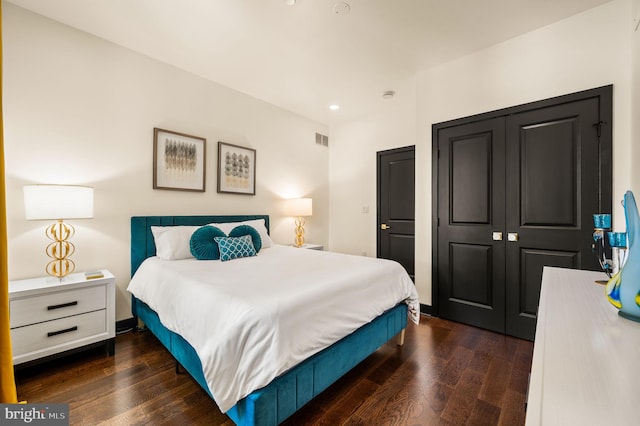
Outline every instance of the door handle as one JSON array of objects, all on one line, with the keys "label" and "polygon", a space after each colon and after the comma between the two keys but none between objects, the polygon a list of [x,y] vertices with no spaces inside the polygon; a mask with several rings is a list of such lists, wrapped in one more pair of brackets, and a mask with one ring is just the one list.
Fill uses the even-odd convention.
[{"label": "door handle", "polygon": [[380,229],[382,230],[391,229],[391,227],[386,224],[385,225],[384,223],[380,225]]},{"label": "door handle", "polygon": [[519,236],[518,233],[513,232],[509,232],[511,233],[508,233],[508,241],[513,242],[515,242],[519,240]]},{"label": "door handle", "polygon": [[503,233],[501,232],[493,232],[492,235],[492,240],[497,241],[501,241],[503,238]]}]

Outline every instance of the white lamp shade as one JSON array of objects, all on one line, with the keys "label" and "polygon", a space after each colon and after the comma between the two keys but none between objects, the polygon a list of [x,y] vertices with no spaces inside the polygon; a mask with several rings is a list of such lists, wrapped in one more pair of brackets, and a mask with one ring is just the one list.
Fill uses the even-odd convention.
[{"label": "white lamp shade", "polygon": [[61,185],[28,185],[23,187],[24,194],[25,216],[27,220],[45,220],[72,219],[93,218],[94,192],[94,188],[83,186]]},{"label": "white lamp shade", "polygon": [[298,198],[296,199],[288,199],[286,207],[287,215],[292,216],[312,216],[312,198]]}]

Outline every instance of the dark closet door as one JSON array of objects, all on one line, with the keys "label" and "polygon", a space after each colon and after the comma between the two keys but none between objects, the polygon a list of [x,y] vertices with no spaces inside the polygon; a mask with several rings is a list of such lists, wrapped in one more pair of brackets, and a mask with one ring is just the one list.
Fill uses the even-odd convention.
[{"label": "dark closet door", "polygon": [[593,228],[592,213],[611,213],[612,160],[611,149],[612,87],[608,86],[494,112],[434,125],[434,294],[434,313],[445,318],[532,340],[534,338],[543,266],[589,269],[598,269],[597,264],[590,251]]},{"label": "dark closet door", "polygon": [[438,302],[439,314],[443,317],[504,333],[505,325],[505,246],[502,240],[505,223],[505,156],[504,117],[447,128],[438,132],[438,147],[437,151],[439,168],[438,181],[438,258],[437,262],[438,278]]},{"label": "dark closet door", "polygon": [[507,181],[506,200],[507,205],[506,222],[506,332],[511,335],[529,339],[534,337],[543,265],[582,269],[598,269],[591,251],[593,225],[592,214],[599,211],[599,152],[598,129],[594,124],[599,122],[598,98],[584,100],[508,116],[506,123],[506,138],[508,142],[506,162]]},{"label": "dark closet door", "polygon": [[407,271],[413,280],[415,275],[415,146],[411,146],[377,152],[377,217],[378,221],[377,240],[377,257],[394,260],[400,263]]}]

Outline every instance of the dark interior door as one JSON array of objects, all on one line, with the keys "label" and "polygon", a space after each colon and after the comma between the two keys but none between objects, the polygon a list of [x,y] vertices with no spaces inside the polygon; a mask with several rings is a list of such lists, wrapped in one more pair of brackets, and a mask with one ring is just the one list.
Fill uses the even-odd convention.
[{"label": "dark interior door", "polygon": [[507,175],[506,254],[506,334],[530,339],[534,337],[543,265],[581,269],[597,269],[598,265],[591,253],[593,227],[592,214],[599,211],[599,150],[598,129],[593,124],[599,122],[598,98],[584,100],[512,115],[506,119],[506,137],[509,142],[506,164]]},{"label": "dark interior door", "polygon": [[439,316],[504,333],[505,329],[505,248],[502,238],[505,222],[505,152],[504,117],[442,129],[438,136],[438,146],[437,151],[439,168],[438,189],[438,259],[437,263],[439,291],[438,298]]},{"label": "dark interior door", "polygon": [[608,86],[434,126],[434,214],[434,313],[446,318],[532,340],[534,336],[543,266],[554,266],[585,269],[598,269],[591,252],[591,241],[593,229],[592,213],[611,213],[611,109],[612,87]]},{"label": "dark interior door", "polygon": [[404,266],[413,280],[415,276],[415,146],[401,148],[377,152],[377,217],[378,221],[377,240],[377,257],[395,260]]}]

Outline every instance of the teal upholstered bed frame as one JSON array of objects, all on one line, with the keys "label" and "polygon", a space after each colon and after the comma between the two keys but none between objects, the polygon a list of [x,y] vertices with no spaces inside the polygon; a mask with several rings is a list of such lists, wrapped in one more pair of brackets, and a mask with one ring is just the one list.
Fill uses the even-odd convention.
[{"label": "teal upholstered bed frame", "polygon": [[[405,328],[407,321],[407,305],[401,303],[336,343],[308,359],[272,381],[269,385],[252,393],[240,401],[226,413],[238,425],[275,425],[281,423],[317,395],[327,388],[355,366]],[[148,216],[131,218],[131,272],[132,276],[145,259],[156,254],[154,241],[150,230],[151,226],[201,225],[212,223],[231,222],[258,219],[264,219],[269,230],[269,217],[265,215],[246,215],[244,216]],[[192,346],[179,335],[169,330],[162,325],[157,314],[144,303],[132,296],[132,312],[135,318],[139,318],[201,386],[207,393],[211,394],[203,374],[200,360]]]}]

